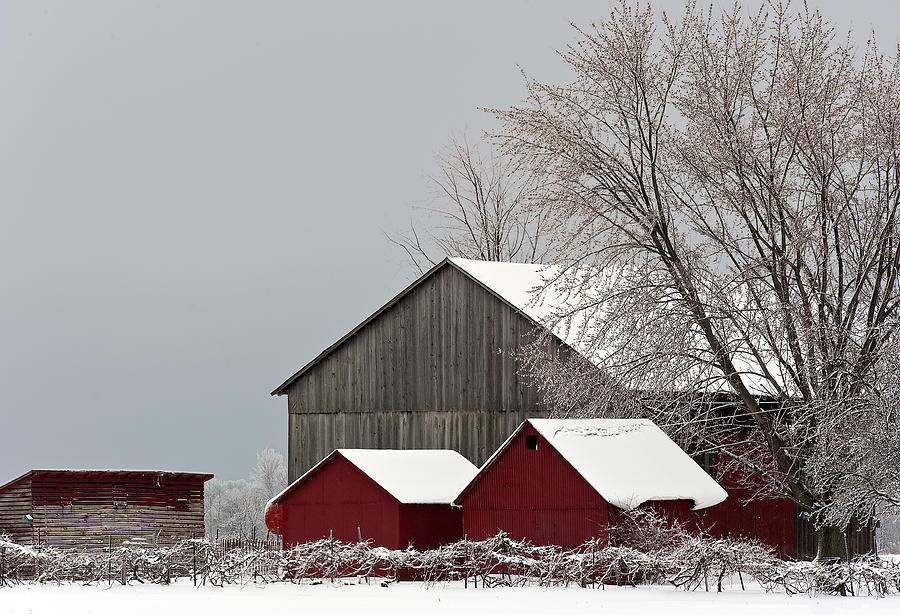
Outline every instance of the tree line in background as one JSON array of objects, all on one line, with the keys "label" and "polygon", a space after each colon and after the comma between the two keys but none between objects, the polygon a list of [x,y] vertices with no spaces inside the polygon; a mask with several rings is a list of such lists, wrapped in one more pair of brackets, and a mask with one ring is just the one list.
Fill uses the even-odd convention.
[{"label": "tree line in background", "polygon": [[900,225],[900,64],[894,43],[885,55],[873,38],[860,49],[807,4],[769,2],[756,12],[740,6],[703,10],[691,1],[677,20],[647,4],[619,2],[602,21],[575,29],[576,41],[559,52],[572,73],[569,83],[550,84],[526,77],[527,98],[518,106],[491,110],[501,125],[479,145],[454,140],[440,160],[436,199],[406,234],[393,237],[420,272],[447,256],[549,264],[547,284],[569,299],[553,321],[580,330],[582,354],[547,356],[542,343],[523,361],[554,414],[570,416],[640,416],[652,418],[687,449],[724,455],[724,469],[762,497],[787,496],[816,524],[820,556],[841,558],[847,522],[900,508]]},{"label": "tree line in background", "polygon": [[204,508],[205,526],[208,537],[212,539],[223,538],[238,538],[248,540],[258,540],[265,539],[268,531],[264,519],[264,510],[267,502],[287,486],[287,471],[284,456],[271,447],[258,452],[256,465],[251,471],[248,479],[230,480],[223,481],[214,478],[205,484],[204,495]]}]

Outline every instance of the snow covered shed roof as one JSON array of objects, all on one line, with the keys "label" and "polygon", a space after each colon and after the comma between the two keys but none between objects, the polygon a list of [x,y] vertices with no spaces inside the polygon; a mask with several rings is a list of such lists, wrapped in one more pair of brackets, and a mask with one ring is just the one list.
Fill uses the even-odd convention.
[{"label": "snow covered shed roof", "polygon": [[[478,475],[484,473],[507,446],[524,427],[530,424],[573,468],[583,479],[609,503],[624,510],[631,510],[650,500],[692,500],[695,510],[715,505],[727,499],[727,492],[714,480],[653,422],[646,419],[527,419],[484,465]],[[475,484],[476,478],[461,496]]]},{"label": "snow covered shed roof", "polygon": [[279,503],[310,476],[318,471],[338,455],[346,459],[402,504],[452,504],[456,497],[478,472],[478,468],[457,451],[431,449],[423,450],[337,449],[270,500],[270,504]]}]

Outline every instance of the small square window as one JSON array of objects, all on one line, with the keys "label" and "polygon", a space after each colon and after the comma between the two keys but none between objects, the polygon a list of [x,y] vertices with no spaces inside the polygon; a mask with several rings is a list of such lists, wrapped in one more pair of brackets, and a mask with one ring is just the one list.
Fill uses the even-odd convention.
[{"label": "small square window", "polygon": [[526,435],[526,450],[538,450],[538,442],[537,435]]}]

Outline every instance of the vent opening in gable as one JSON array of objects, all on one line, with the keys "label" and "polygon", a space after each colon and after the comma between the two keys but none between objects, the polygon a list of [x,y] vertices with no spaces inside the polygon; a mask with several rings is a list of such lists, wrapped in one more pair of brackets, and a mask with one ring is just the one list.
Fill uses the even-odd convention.
[{"label": "vent opening in gable", "polygon": [[536,434],[532,434],[530,435],[526,435],[526,450],[538,450],[538,439]]}]

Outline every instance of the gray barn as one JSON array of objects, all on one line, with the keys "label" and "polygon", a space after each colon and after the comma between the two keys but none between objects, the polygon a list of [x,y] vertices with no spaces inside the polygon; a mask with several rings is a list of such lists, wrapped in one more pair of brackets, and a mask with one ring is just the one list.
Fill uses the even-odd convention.
[{"label": "gray barn", "polygon": [[275,389],[271,394],[288,396],[288,452],[289,478],[291,482],[336,448],[453,448],[480,465],[525,418],[545,416],[538,391],[520,373],[514,354],[524,344],[534,339],[537,322],[522,311],[522,302],[540,279],[539,266],[445,259]]}]

